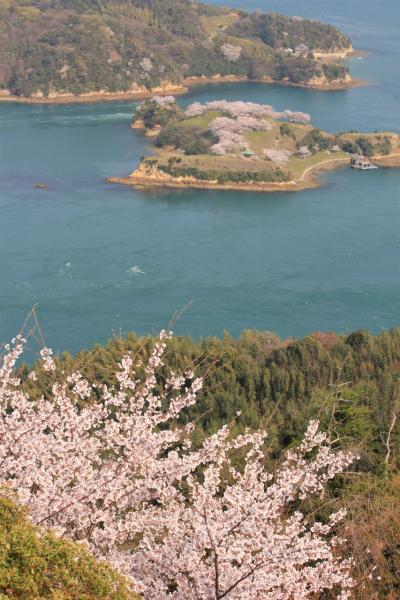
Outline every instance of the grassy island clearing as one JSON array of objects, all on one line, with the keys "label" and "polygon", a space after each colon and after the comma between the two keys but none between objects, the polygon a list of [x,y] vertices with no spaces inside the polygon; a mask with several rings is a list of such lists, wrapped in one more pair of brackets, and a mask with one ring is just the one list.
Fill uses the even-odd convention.
[{"label": "grassy island clearing", "polygon": [[278,113],[272,106],[243,102],[214,101],[204,104],[194,103],[184,111],[178,106],[173,97],[156,97],[140,105],[133,119],[132,127],[143,130],[154,139],[155,155],[144,157],[133,173],[125,178],[110,178],[109,182],[148,187],[189,187],[215,189],[240,189],[260,191],[295,191],[319,185],[314,175],[317,171],[350,164],[353,155],[361,156],[373,164],[388,166],[400,166],[400,135],[389,132],[361,133],[356,131],[330,134],[313,127],[308,114],[286,110]]}]

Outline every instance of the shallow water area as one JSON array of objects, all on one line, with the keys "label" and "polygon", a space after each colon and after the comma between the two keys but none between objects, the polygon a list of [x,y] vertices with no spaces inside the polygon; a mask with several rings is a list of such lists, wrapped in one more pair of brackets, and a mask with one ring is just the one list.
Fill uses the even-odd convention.
[{"label": "shallow water area", "polygon": [[[323,187],[293,194],[263,194],[194,190],[143,192],[104,183],[106,177],[127,175],[148,148],[148,140],[128,127],[136,103],[130,102],[49,106],[0,104],[0,205],[1,251],[0,341],[14,336],[32,305],[38,304],[41,323],[48,344],[57,350],[77,350],[105,340],[115,332],[153,333],[166,326],[174,311],[194,300],[175,326],[176,334],[221,335],[225,329],[236,335],[249,328],[275,331],[282,336],[301,336],[315,330],[350,331],[361,327],[376,331],[399,324],[400,267],[399,262],[400,222],[399,198],[400,171],[385,169],[362,173],[346,169],[322,175]],[[339,1],[252,1],[245,6],[315,17],[339,25],[354,40],[354,46],[369,53],[362,59],[351,59],[352,74],[375,83],[369,86],[331,92],[247,83],[197,86],[178,100],[183,104],[220,98],[240,99],[309,112],[315,125],[330,131],[391,129],[399,132],[400,81],[398,76],[397,3],[385,0],[378,6],[369,0]],[[41,181],[48,189],[34,188]]]}]

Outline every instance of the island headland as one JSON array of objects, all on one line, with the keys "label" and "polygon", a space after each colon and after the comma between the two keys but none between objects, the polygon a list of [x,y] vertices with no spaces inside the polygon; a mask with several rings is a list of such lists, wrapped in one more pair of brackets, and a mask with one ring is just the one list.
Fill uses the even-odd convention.
[{"label": "island headland", "polygon": [[329,90],[360,84],[351,78],[348,67],[343,61],[354,53],[350,39],[333,26],[316,21],[270,13],[252,13],[183,0],[127,0],[105,0],[100,3],[85,0],[67,5],[61,0],[43,3],[27,0],[22,4],[16,0],[0,3],[0,101],[9,102],[47,103],[88,102],[124,99],[141,99],[155,95],[184,93],[188,87],[197,83],[246,80]]},{"label": "island headland", "polygon": [[310,116],[305,113],[287,110],[277,111],[269,105],[238,101],[230,102],[226,100],[192,104],[184,112],[172,97],[156,97],[141,104],[134,115],[132,127],[141,130],[154,140],[154,154],[143,157],[133,172],[127,177],[109,177],[108,182],[125,184],[146,188],[156,187],[243,190],[267,192],[286,191],[296,191],[320,186],[318,175],[321,171],[350,165],[357,169],[366,170],[379,166],[390,167],[400,167],[400,135],[393,132],[362,133],[354,131],[330,134],[312,126]]}]

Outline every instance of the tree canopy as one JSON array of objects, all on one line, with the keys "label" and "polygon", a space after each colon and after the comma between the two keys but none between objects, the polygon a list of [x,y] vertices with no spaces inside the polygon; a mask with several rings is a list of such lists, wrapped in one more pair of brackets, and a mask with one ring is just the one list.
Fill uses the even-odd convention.
[{"label": "tree canopy", "polygon": [[[349,47],[350,41],[334,27],[313,21],[299,20],[280,15],[249,15],[243,12],[217,8],[185,0],[0,0],[0,86],[19,96],[62,92],[77,94],[100,91],[117,92],[143,88],[153,88],[164,82],[179,82],[186,77],[234,75],[254,79],[269,77],[278,80],[285,78],[297,83],[305,82],[315,75],[324,75],[322,63],[315,61],[312,56],[296,58],[285,55],[284,50],[291,44],[303,42],[312,50],[330,51]],[[345,74],[347,67],[338,65],[334,77]]]}]

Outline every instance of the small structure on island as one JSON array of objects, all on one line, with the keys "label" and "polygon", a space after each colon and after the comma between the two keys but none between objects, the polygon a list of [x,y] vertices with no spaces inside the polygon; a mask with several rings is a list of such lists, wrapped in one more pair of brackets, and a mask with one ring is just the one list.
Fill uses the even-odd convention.
[{"label": "small structure on island", "polygon": [[294,54],[294,50],[293,49],[289,47],[284,50],[284,54],[288,56]]},{"label": "small structure on island", "polygon": [[358,170],[368,170],[375,169],[379,168],[376,165],[372,164],[370,159],[368,157],[356,154],[351,156],[351,168]]},{"label": "small structure on island", "polygon": [[312,154],[308,147],[306,146],[302,146],[298,148],[297,155],[299,158],[306,159],[310,158]]},{"label": "small structure on island", "polygon": [[310,49],[305,44],[301,43],[294,48],[294,52],[295,56],[300,57],[308,57],[310,52]]},{"label": "small structure on island", "polygon": [[243,150],[242,156],[246,158],[253,158],[255,155],[253,151],[251,149],[247,148],[244,152]]},{"label": "small structure on island", "polygon": [[332,152],[340,152],[341,150],[340,146],[336,144],[332,146],[331,149]]}]

